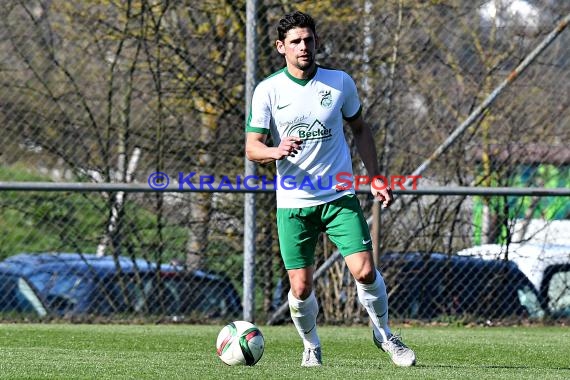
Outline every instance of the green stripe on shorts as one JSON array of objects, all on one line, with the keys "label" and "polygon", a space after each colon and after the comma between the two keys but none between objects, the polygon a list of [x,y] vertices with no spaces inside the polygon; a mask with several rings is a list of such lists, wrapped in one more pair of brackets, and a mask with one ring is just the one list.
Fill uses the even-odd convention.
[{"label": "green stripe on shorts", "polygon": [[315,250],[320,232],[326,232],[330,239],[336,246],[343,257],[359,252],[372,250],[372,246],[369,229],[356,195],[350,194],[325,204],[311,207],[297,208],[277,208],[277,223],[281,253],[286,269],[296,269],[308,267],[314,265],[315,259]]}]

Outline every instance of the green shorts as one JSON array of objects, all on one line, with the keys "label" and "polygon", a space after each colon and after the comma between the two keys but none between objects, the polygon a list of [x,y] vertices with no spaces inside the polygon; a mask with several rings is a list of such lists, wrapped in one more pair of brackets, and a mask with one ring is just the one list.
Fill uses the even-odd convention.
[{"label": "green shorts", "polygon": [[312,207],[296,208],[277,208],[277,223],[281,253],[286,269],[298,269],[312,266],[315,261],[315,250],[319,234],[325,232],[338,249],[343,257],[359,252],[372,250],[370,231],[356,195],[347,195],[328,203]]}]

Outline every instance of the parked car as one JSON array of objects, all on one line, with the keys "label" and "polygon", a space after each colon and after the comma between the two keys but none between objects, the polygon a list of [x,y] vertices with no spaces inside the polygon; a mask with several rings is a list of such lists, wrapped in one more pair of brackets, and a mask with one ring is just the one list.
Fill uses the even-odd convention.
[{"label": "parked car", "polygon": [[241,298],[228,277],[219,273],[214,274],[198,270],[187,272],[170,268],[169,270],[160,270],[160,286],[154,286],[155,295],[153,299],[154,308],[167,312],[168,315],[177,316],[198,315],[212,318],[241,317],[242,311]]},{"label": "parked car", "polygon": [[533,285],[514,263],[500,260],[486,260],[478,258],[432,254],[411,253],[413,254],[389,254],[381,257],[381,265],[388,291],[390,313],[393,317],[421,319],[435,319],[441,316],[460,316],[490,318],[509,318],[540,317],[544,315],[540,295]]},{"label": "parked car", "polygon": [[[396,319],[436,320],[449,317],[479,319],[508,319],[539,318],[544,316],[540,294],[529,280],[514,263],[497,260],[484,260],[480,258],[453,256],[436,253],[390,253],[380,257],[380,269],[387,287],[390,317]],[[282,307],[284,300],[283,295],[287,292],[283,289],[284,283],[279,281],[274,295],[273,304],[276,313],[270,317],[269,323],[274,324],[284,323],[287,309]],[[345,267],[343,282],[346,288],[354,285],[352,278]],[[341,301],[350,299],[340,294]]]},{"label": "parked car", "polygon": [[507,260],[515,263],[519,268],[530,280],[541,295],[542,307],[551,315],[557,317],[570,317],[570,245],[531,242],[529,243],[514,243],[507,246],[498,244],[486,244],[469,248],[456,253],[461,256],[478,257],[487,260]]},{"label": "parked car", "polygon": [[35,288],[22,277],[17,275],[0,271],[0,315],[5,316],[12,316],[27,315],[35,317],[42,317],[48,314]]},{"label": "parked car", "polygon": [[168,264],[158,265],[142,259],[106,256],[101,257],[91,254],[65,253],[44,253],[40,254],[21,254],[10,257],[0,263],[0,270],[18,275],[24,278],[36,288],[48,311],[54,315],[65,316],[90,315],[105,316],[134,313],[146,315],[165,315],[177,318],[192,314],[210,317],[238,316],[241,312],[241,303],[239,294],[227,278],[219,274],[197,271],[188,271]]}]

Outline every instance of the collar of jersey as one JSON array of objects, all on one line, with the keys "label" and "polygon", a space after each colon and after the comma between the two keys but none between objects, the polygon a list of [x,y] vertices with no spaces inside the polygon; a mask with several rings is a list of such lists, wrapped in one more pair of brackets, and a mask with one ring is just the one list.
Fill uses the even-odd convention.
[{"label": "collar of jersey", "polygon": [[299,79],[291,75],[288,71],[286,67],[283,70],[286,75],[289,79],[302,86],[304,86],[312,79],[313,79],[317,72],[319,68],[318,66],[317,66],[313,73],[309,78],[305,79]]}]

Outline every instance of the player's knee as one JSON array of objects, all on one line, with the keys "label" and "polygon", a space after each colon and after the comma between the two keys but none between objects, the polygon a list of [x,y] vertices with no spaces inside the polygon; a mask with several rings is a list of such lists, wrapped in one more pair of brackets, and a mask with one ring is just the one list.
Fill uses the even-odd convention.
[{"label": "player's knee", "polygon": [[308,298],[310,295],[312,291],[312,286],[309,284],[301,282],[296,284],[291,284],[291,289],[292,295],[296,298],[300,300],[304,300]]},{"label": "player's knee", "polygon": [[312,281],[313,275],[312,271],[308,270],[300,269],[302,270],[292,270],[288,272],[291,291],[292,295],[299,300],[303,300],[309,297],[313,289],[313,285]]},{"label": "player's knee", "polygon": [[361,270],[355,273],[354,272],[354,277],[357,282],[364,284],[371,284],[375,281],[376,271],[371,269],[363,268]]}]

